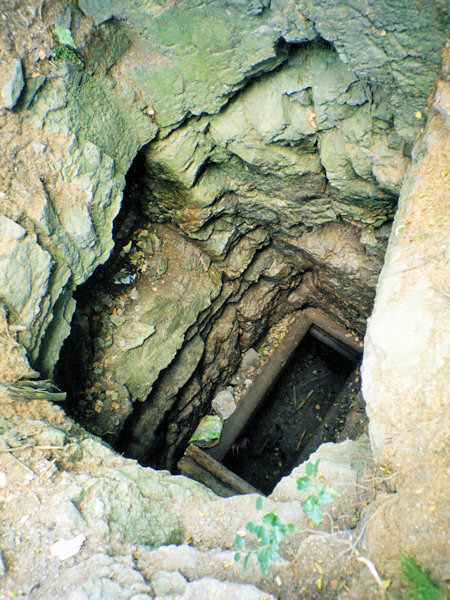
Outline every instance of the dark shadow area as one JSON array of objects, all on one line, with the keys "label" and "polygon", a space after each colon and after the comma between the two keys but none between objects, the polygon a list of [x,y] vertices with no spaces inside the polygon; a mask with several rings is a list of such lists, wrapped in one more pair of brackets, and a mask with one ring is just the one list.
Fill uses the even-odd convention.
[{"label": "dark shadow area", "polygon": [[126,184],[121,208],[113,223],[113,237],[115,245],[108,260],[97,268],[88,280],[77,288],[73,296],[78,304],[71,323],[71,333],[62,346],[55,370],[54,379],[58,386],[67,393],[66,413],[90,431],[101,436],[108,442],[114,444],[115,438],[101,431],[96,431],[91,416],[95,415],[94,395],[89,391],[94,386],[95,378],[103,373],[99,357],[110,342],[110,333],[108,328],[111,324],[109,317],[119,304],[121,295],[131,286],[139,275],[140,263],[135,254],[127,250],[135,230],[146,225],[148,221],[142,210],[140,182],[145,170],[143,155],[138,153],[126,176]]}]

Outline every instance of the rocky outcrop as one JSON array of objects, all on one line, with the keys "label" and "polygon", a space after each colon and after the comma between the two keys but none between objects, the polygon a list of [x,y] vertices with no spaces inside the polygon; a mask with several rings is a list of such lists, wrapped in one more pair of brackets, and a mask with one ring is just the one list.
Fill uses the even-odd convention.
[{"label": "rocky outcrop", "polygon": [[[261,519],[253,495],[219,498],[201,485],[189,479],[139,466],[135,461],[121,457],[66,417],[63,411],[45,400],[13,401],[0,389],[0,499],[2,503],[0,562],[0,583],[8,596],[14,590],[31,599],[59,597],[91,599],[98,598],[145,600],[152,598],[234,598],[295,600],[300,586],[307,593],[317,591],[316,572],[308,567],[311,556],[325,567],[323,588],[335,598],[338,589],[332,585],[334,562],[330,557],[346,551],[346,527],[352,526],[359,507],[368,495],[361,488],[370,453],[367,444],[348,441],[338,446],[329,443],[314,459],[321,458],[321,475],[343,493],[342,497],[329,513],[340,533],[333,535],[319,529],[314,537],[316,546],[296,551],[308,538],[308,518],[299,508],[298,493],[292,486],[293,478],[305,473],[301,466],[278,494],[264,500],[264,511],[272,510],[297,527],[296,534],[284,542],[281,551],[282,559],[268,577],[262,574],[254,555],[246,569],[234,560],[235,534],[245,527],[246,521]],[[344,573],[340,586],[350,584],[351,577]],[[351,573],[359,573],[362,564]]]},{"label": "rocky outcrop", "polygon": [[[96,77],[69,62],[56,62],[55,57],[55,43],[49,28],[62,14],[59,7],[46,6],[48,22],[44,25],[37,3],[30,13],[23,36],[16,34],[24,29],[20,14],[12,4],[5,8],[2,24],[2,44],[10,44],[8,56],[21,61],[26,85],[10,110],[3,110],[0,115],[4,151],[1,158],[2,186],[0,197],[1,222],[0,279],[1,299],[7,311],[9,323],[18,327],[19,342],[26,348],[29,362],[43,373],[51,375],[63,341],[70,331],[70,322],[75,306],[72,293],[76,286],[87,279],[98,265],[106,260],[113,246],[112,223],[120,207],[125,173],[137,149],[156,133],[156,127],[130,103],[123,113],[124,101],[114,96],[108,97],[104,89],[108,84],[101,72]],[[74,22],[83,30],[83,23],[74,14]],[[2,86],[3,93],[8,85],[8,79]],[[123,136],[123,144],[114,143]]]},{"label": "rocky outcrop", "polygon": [[[119,209],[124,177],[137,150],[161,132],[175,131],[145,151],[159,177],[150,177],[159,212],[166,212],[185,231],[202,230],[208,252],[222,257],[236,241],[229,233],[263,223],[279,227],[280,213],[286,213],[285,228],[301,227],[288,238],[298,238],[305,228],[338,218],[379,226],[389,217],[405,165],[403,144],[411,142],[420,123],[414,116],[424,105],[438,62],[442,37],[439,8],[431,7],[413,14],[407,10],[383,13],[379,30],[373,31],[368,17],[361,16],[358,28],[349,33],[339,24],[340,4],[329,5],[333,18],[318,17],[316,4],[231,3],[224,9],[208,4],[162,7],[158,4],[123,8],[122,3],[80,2],[78,11],[50,3],[31,10],[25,37],[10,46],[11,68],[2,84],[4,98],[14,87],[14,111],[3,111],[2,136],[11,153],[3,155],[5,174],[2,211],[12,222],[20,220],[28,238],[20,244],[24,232],[7,223],[9,246],[2,248],[2,273],[15,272],[1,286],[10,321],[28,330],[19,337],[33,365],[50,375],[74,309],[72,292],[112,250],[112,222]],[[50,35],[52,22],[71,28],[85,64],[55,61],[57,40]],[[15,247],[31,266],[39,261],[39,273],[32,267],[30,280],[15,269]],[[202,184],[187,194],[174,194],[168,178],[189,189],[201,174]],[[2,31],[21,26],[13,9],[6,12]],[[394,61],[400,59],[405,74],[395,80]],[[23,86],[17,84],[17,61],[21,61]],[[183,197],[183,204],[190,198],[191,210],[175,208]],[[167,190],[169,203],[161,204],[161,189]],[[338,52],[318,41],[334,42]],[[420,39],[411,34],[421,28]],[[395,33],[401,22],[403,35]],[[410,126],[396,126],[398,119]],[[283,235],[279,243],[290,243]]]},{"label": "rocky outcrop", "polygon": [[[372,301],[396,200],[439,61],[444,32],[440,7],[431,5],[422,11],[377,9],[357,18],[358,27],[347,28],[344,20],[356,10],[333,1],[324,12],[316,2],[284,1],[216,4],[181,2],[177,6],[80,0],[76,6],[48,3],[31,8],[25,37],[10,43],[8,69],[0,83],[3,96],[2,133],[6,149],[1,207],[0,287],[7,320],[2,327],[11,350],[2,357],[11,379],[30,375],[22,347],[32,368],[51,377],[63,342],[72,328],[72,339],[65,351],[66,366],[59,367],[60,379],[71,392],[74,413],[94,431],[112,440],[127,439],[125,450],[141,458],[158,451],[161,442],[182,445],[217,390],[226,385],[241,361],[241,352],[261,342],[269,326],[291,311],[316,305],[361,335]],[[98,278],[79,288],[110,255],[116,240],[115,253],[100,285]],[[5,41],[9,30],[22,26],[17,12],[10,8],[2,22]],[[55,24],[73,36],[75,49],[66,47],[52,31]],[[72,379],[71,356],[78,355],[77,377]],[[80,310],[73,322],[75,289]]]},{"label": "rocky outcrop", "polygon": [[[448,95],[448,49],[445,54],[443,75],[432,103],[424,136],[415,148],[413,161],[407,173],[384,265],[377,288],[377,295],[373,313],[369,320],[366,338],[362,374],[363,391],[369,417],[371,441],[376,457],[400,471],[396,495],[381,505],[368,529],[368,543],[377,550],[373,553],[377,561],[389,560],[388,548],[392,546],[388,538],[380,536],[380,531],[391,523],[398,523],[395,533],[395,544],[409,548],[424,559],[429,568],[438,575],[444,569],[441,550],[445,545],[443,519],[447,519],[445,483],[448,466],[448,392],[450,349],[447,335],[449,314],[448,263],[448,190],[450,133]],[[401,514],[408,514],[408,523],[402,521]]]}]

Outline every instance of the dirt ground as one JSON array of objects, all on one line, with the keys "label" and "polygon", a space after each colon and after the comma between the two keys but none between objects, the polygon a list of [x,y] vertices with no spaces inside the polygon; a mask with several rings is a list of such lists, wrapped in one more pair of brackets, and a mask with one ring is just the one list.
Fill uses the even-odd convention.
[{"label": "dirt ground", "polygon": [[[180,569],[189,582],[208,574],[223,580],[255,584],[277,598],[286,600],[323,598],[376,600],[387,597],[400,586],[398,575],[398,546],[408,550],[434,574],[441,573],[447,550],[446,508],[448,504],[446,480],[443,474],[444,459],[441,455],[437,466],[439,475],[430,480],[427,466],[408,481],[391,472],[388,465],[374,465],[358,480],[356,496],[347,500],[335,514],[332,509],[324,527],[316,531],[298,526],[298,532],[282,548],[283,561],[273,567],[269,576],[263,578],[256,563],[246,572],[239,564],[232,569],[235,533],[247,520],[258,517],[252,496],[196,501],[180,509],[184,541],[175,553],[199,552],[199,563],[193,570],[179,562],[172,569]],[[69,420],[61,409],[45,401],[13,401],[0,389],[0,571],[0,600],[15,598],[41,599],[69,597],[69,592],[101,570],[99,565],[108,560],[131,573],[148,597],[154,597],[146,574],[164,555],[164,546],[159,550],[127,543],[119,537],[103,535],[91,528],[84,529],[80,549],[70,558],[61,558],[55,543],[76,539],[80,532],[67,512],[66,499],[74,484],[74,477],[83,474],[94,479],[104,474],[105,460],[80,451],[80,443],[87,435]],[[298,519],[301,512],[298,504],[272,505],[287,519]],[[82,596],[88,598],[132,598],[126,584],[120,594]],[[387,591],[377,583],[364,560],[374,565]],[[118,456],[113,462],[122,469],[126,460]],[[436,531],[431,547],[427,531]]]}]

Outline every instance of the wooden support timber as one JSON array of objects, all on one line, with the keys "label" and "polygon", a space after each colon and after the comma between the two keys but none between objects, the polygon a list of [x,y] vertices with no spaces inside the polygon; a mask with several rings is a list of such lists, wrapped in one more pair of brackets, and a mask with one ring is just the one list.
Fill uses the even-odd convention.
[{"label": "wooden support timber", "polygon": [[281,344],[276,348],[265,367],[255,378],[249,388],[246,395],[242,398],[233,414],[225,421],[220,442],[217,446],[208,450],[208,454],[220,462],[227,453],[233,443],[252,416],[262,401],[267,395],[275,383],[279,375],[285,367],[299,344],[309,329],[311,321],[301,312],[291,325]]},{"label": "wooden support timber", "polygon": [[305,316],[311,321],[311,325],[309,332],[312,336],[341,354],[353,361],[359,361],[362,353],[362,343],[354,339],[352,335],[346,329],[339,325],[327,316],[317,309],[309,308],[304,311]]},{"label": "wooden support timber", "polygon": [[178,468],[181,474],[186,475],[206,485],[220,496],[227,497],[239,494],[258,493],[262,493],[247,482],[233,473],[194,444],[190,444],[186,450],[185,453],[178,463]]}]

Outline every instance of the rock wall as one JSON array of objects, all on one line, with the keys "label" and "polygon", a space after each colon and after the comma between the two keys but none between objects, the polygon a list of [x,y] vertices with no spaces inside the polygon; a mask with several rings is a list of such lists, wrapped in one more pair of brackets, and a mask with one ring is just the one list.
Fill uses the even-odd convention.
[{"label": "rock wall", "polygon": [[[72,293],[76,286],[87,279],[98,265],[106,260],[113,246],[112,223],[120,207],[126,172],[138,148],[154,136],[157,127],[130,102],[114,93],[107,95],[112,85],[105,77],[107,58],[97,64],[93,47],[90,57],[96,63],[97,73],[88,67],[55,59],[57,43],[51,32],[53,25],[60,23],[66,27],[72,22],[77,43],[81,45],[90,37],[98,52],[105,48],[105,32],[93,37],[92,29],[81,15],[52,2],[43,7],[37,2],[25,8],[13,2],[2,8],[1,40],[5,58],[2,79],[3,109],[0,114],[4,150],[2,159],[0,279],[1,299],[7,311],[9,323],[16,327],[20,343],[26,350],[29,362],[44,374],[51,375],[63,341],[70,331],[70,322],[75,306]],[[119,37],[108,44],[110,56],[124,50]],[[0,370],[20,378],[20,367],[6,366]],[[11,99],[8,95],[9,87],[21,87]]]},{"label": "rock wall", "polygon": [[450,347],[448,339],[449,304],[450,292],[448,287],[449,233],[448,213],[450,204],[448,190],[450,134],[450,117],[448,100],[450,89],[448,78],[449,54],[447,49],[444,71],[431,106],[426,131],[414,151],[414,158],[405,180],[384,265],[379,280],[374,310],[369,320],[365,346],[363,368],[363,390],[369,416],[372,444],[377,456],[390,458],[398,466],[415,470],[422,461],[429,462],[435,452],[439,456],[444,450],[445,432],[448,428],[448,384],[450,372]]},{"label": "rock wall", "polygon": [[373,314],[369,319],[365,345],[362,373],[362,386],[370,423],[369,427],[372,445],[377,460],[382,461],[395,473],[395,494],[381,500],[367,529],[366,544],[372,551],[372,559],[378,564],[387,564],[391,547],[409,548],[439,578],[445,569],[446,525],[449,516],[447,496],[448,458],[450,351],[448,332],[450,291],[448,286],[449,238],[449,195],[448,191],[450,134],[449,105],[449,48],[444,53],[443,72],[431,105],[424,135],[414,149],[413,161],[407,173],[402,191],[384,266],[380,275]]}]

